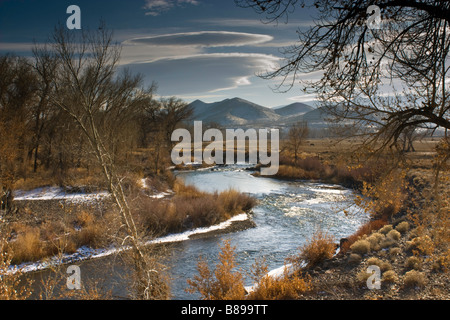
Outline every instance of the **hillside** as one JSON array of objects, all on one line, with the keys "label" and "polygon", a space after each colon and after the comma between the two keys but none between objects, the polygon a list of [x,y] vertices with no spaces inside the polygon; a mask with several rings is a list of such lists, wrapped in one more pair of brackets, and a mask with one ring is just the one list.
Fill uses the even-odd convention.
[{"label": "hillside", "polygon": [[302,103],[294,103],[292,104],[274,109],[275,112],[279,115],[285,117],[296,116],[307,113],[313,110],[314,110],[314,108],[306,104]]},{"label": "hillside", "polygon": [[259,125],[275,123],[280,120],[281,116],[276,113],[270,108],[264,107],[240,98],[234,98],[212,103],[208,103],[198,100],[195,101],[190,104],[194,109],[193,120],[200,120],[206,123],[215,123],[224,126],[232,126]]}]

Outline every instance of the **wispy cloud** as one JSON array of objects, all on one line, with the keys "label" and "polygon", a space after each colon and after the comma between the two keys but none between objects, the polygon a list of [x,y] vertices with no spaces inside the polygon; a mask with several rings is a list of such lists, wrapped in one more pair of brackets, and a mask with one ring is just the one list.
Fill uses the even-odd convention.
[{"label": "wispy cloud", "polygon": [[260,19],[253,19],[231,18],[203,18],[201,19],[195,19],[191,20],[191,22],[200,24],[209,25],[231,27],[251,27],[278,29],[295,29],[306,27],[310,27],[314,25],[314,21],[310,19],[290,19],[288,23],[278,22],[280,23],[266,23]]},{"label": "wispy cloud", "polygon": [[200,1],[196,0],[146,0],[145,2],[144,9],[147,10],[146,15],[157,16],[164,12],[168,11],[176,7],[179,7],[185,5],[198,5]]},{"label": "wispy cloud", "polygon": [[198,54],[166,58],[155,60],[129,64],[126,67],[132,71],[136,71],[147,76],[146,80],[150,81],[157,81],[162,95],[175,95],[179,96],[192,95],[208,95],[241,87],[247,87],[252,84],[252,81],[259,72],[267,70],[272,70],[279,62],[279,58],[271,55],[246,53],[213,53],[209,54]]},{"label": "wispy cloud", "polygon": [[170,34],[148,37],[143,37],[131,39],[124,42],[124,44],[129,45],[131,44],[159,46],[183,46],[206,47],[244,46],[245,45],[256,45],[273,40],[273,37],[268,35],[237,32],[217,31],[201,31],[197,32]]}]

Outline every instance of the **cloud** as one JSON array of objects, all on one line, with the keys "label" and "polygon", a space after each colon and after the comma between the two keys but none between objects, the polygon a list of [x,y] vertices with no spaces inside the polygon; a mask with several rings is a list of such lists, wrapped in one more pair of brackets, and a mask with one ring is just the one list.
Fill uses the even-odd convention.
[{"label": "cloud", "polygon": [[237,27],[268,28],[275,30],[280,29],[292,29],[297,30],[298,28],[314,26],[314,20],[308,19],[289,19],[289,23],[281,23],[283,22],[275,23],[266,23],[261,19],[250,19],[228,18],[204,18],[200,19],[194,19],[190,21],[200,24],[219,26],[233,27]]},{"label": "cloud", "polygon": [[317,96],[314,94],[304,94],[306,95],[294,96],[286,99],[292,102],[299,102],[303,103],[308,102],[317,101]]},{"label": "cloud", "polygon": [[4,42],[0,42],[0,52],[31,52],[32,48],[36,45],[33,43],[18,43]]},{"label": "cloud", "polygon": [[238,32],[218,31],[201,31],[197,32],[193,32],[169,34],[147,37],[143,37],[131,39],[124,42],[127,45],[136,45],[169,46],[180,46],[203,47],[205,48],[210,47],[242,46],[249,45],[258,45],[273,40],[273,37],[268,35]]},{"label": "cloud", "polygon": [[250,85],[253,77],[258,73],[271,69],[279,62],[279,58],[271,55],[250,53],[212,53],[210,54],[197,54],[180,57],[162,58],[156,61],[151,61],[129,64],[126,66],[132,71],[139,72],[145,76],[148,83],[154,81],[158,82],[159,94],[166,96],[177,95],[204,95]]},{"label": "cloud", "polygon": [[175,7],[179,7],[185,5],[185,4],[190,5],[198,5],[200,1],[194,0],[146,0],[144,7],[147,10],[146,15],[155,16],[157,16],[164,12],[168,11],[174,8]]}]

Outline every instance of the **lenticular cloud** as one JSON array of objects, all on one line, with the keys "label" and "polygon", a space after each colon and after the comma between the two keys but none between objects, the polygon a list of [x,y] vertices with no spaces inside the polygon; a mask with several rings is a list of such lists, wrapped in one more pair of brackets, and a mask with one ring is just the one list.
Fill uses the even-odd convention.
[{"label": "lenticular cloud", "polygon": [[184,46],[207,47],[219,47],[236,46],[255,45],[273,40],[273,37],[268,35],[247,33],[220,31],[201,31],[199,32],[180,33],[161,35],[150,37],[144,37],[131,39],[126,41],[126,44],[162,46]]}]

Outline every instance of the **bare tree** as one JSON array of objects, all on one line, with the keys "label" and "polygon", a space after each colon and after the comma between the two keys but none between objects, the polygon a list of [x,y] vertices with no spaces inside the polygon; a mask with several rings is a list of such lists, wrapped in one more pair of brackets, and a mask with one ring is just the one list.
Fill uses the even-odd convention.
[{"label": "bare tree", "polygon": [[[317,13],[315,24],[306,30],[298,29],[299,44],[282,49],[286,60],[275,70],[262,76],[269,79],[282,79],[277,89],[282,91],[289,90],[299,80],[304,86],[305,92],[316,94],[338,121],[345,119],[352,120],[357,133],[367,139],[366,143],[381,142],[380,148],[399,146],[399,139],[402,133],[412,128],[422,128],[431,130],[450,129],[449,109],[450,111],[449,94],[450,1],[440,0],[409,0],[405,1],[389,0],[370,1],[366,0],[316,0],[309,6],[305,1],[291,0],[235,0],[240,6],[253,8],[258,12],[265,15],[266,20],[272,21],[287,17],[300,7],[307,7]],[[381,12],[381,24],[379,29],[374,29],[369,22],[371,5],[377,5]],[[318,81],[304,81],[299,78],[304,73],[322,71],[322,78]]]},{"label": "bare tree", "polygon": [[125,72],[117,76],[116,71],[120,56],[121,47],[114,43],[112,33],[102,24],[96,31],[71,32],[62,26],[57,27],[53,35],[50,51],[42,50],[35,50],[35,54],[41,55],[45,52],[52,54],[58,61],[57,77],[55,81],[55,92],[51,97],[51,102],[69,115],[76,123],[88,141],[92,152],[101,168],[110,193],[118,207],[126,232],[126,236],[123,240],[123,245],[129,244],[134,252],[134,261],[138,284],[138,297],[143,299],[160,298],[162,294],[158,291],[159,277],[159,271],[151,267],[152,263],[144,253],[139,233],[132,215],[122,183],[122,179],[113,158],[115,144],[109,141],[113,129],[142,106],[143,101],[147,101],[151,91],[140,89],[142,78]]},{"label": "bare tree", "polygon": [[23,174],[26,170],[26,150],[29,142],[28,125],[27,120],[30,109],[35,99],[36,88],[34,84],[36,81],[35,75],[25,59],[10,55],[0,57],[0,162],[0,193],[1,209],[9,211],[12,205],[12,192],[13,186],[21,171]]},{"label": "bare tree", "polygon": [[285,143],[285,149],[290,152],[294,154],[295,163],[297,163],[301,149],[301,147],[304,143],[307,137],[309,132],[307,122],[303,121],[302,122],[298,122],[291,126],[287,134],[287,139]]},{"label": "bare tree", "polygon": [[181,100],[174,97],[169,98],[165,98],[158,101],[153,101],[147,104],[145,110],[145,116],[143,120],[143,133],[145,140],[149,140],[151,146],[153,150],[153,159],[155,173],[159,172],[164,158],[169,158],[170,152],[173,146],[171,139],[172,132],[184,121],[189,119],[193,113],[193,109],[188,104]]}]

